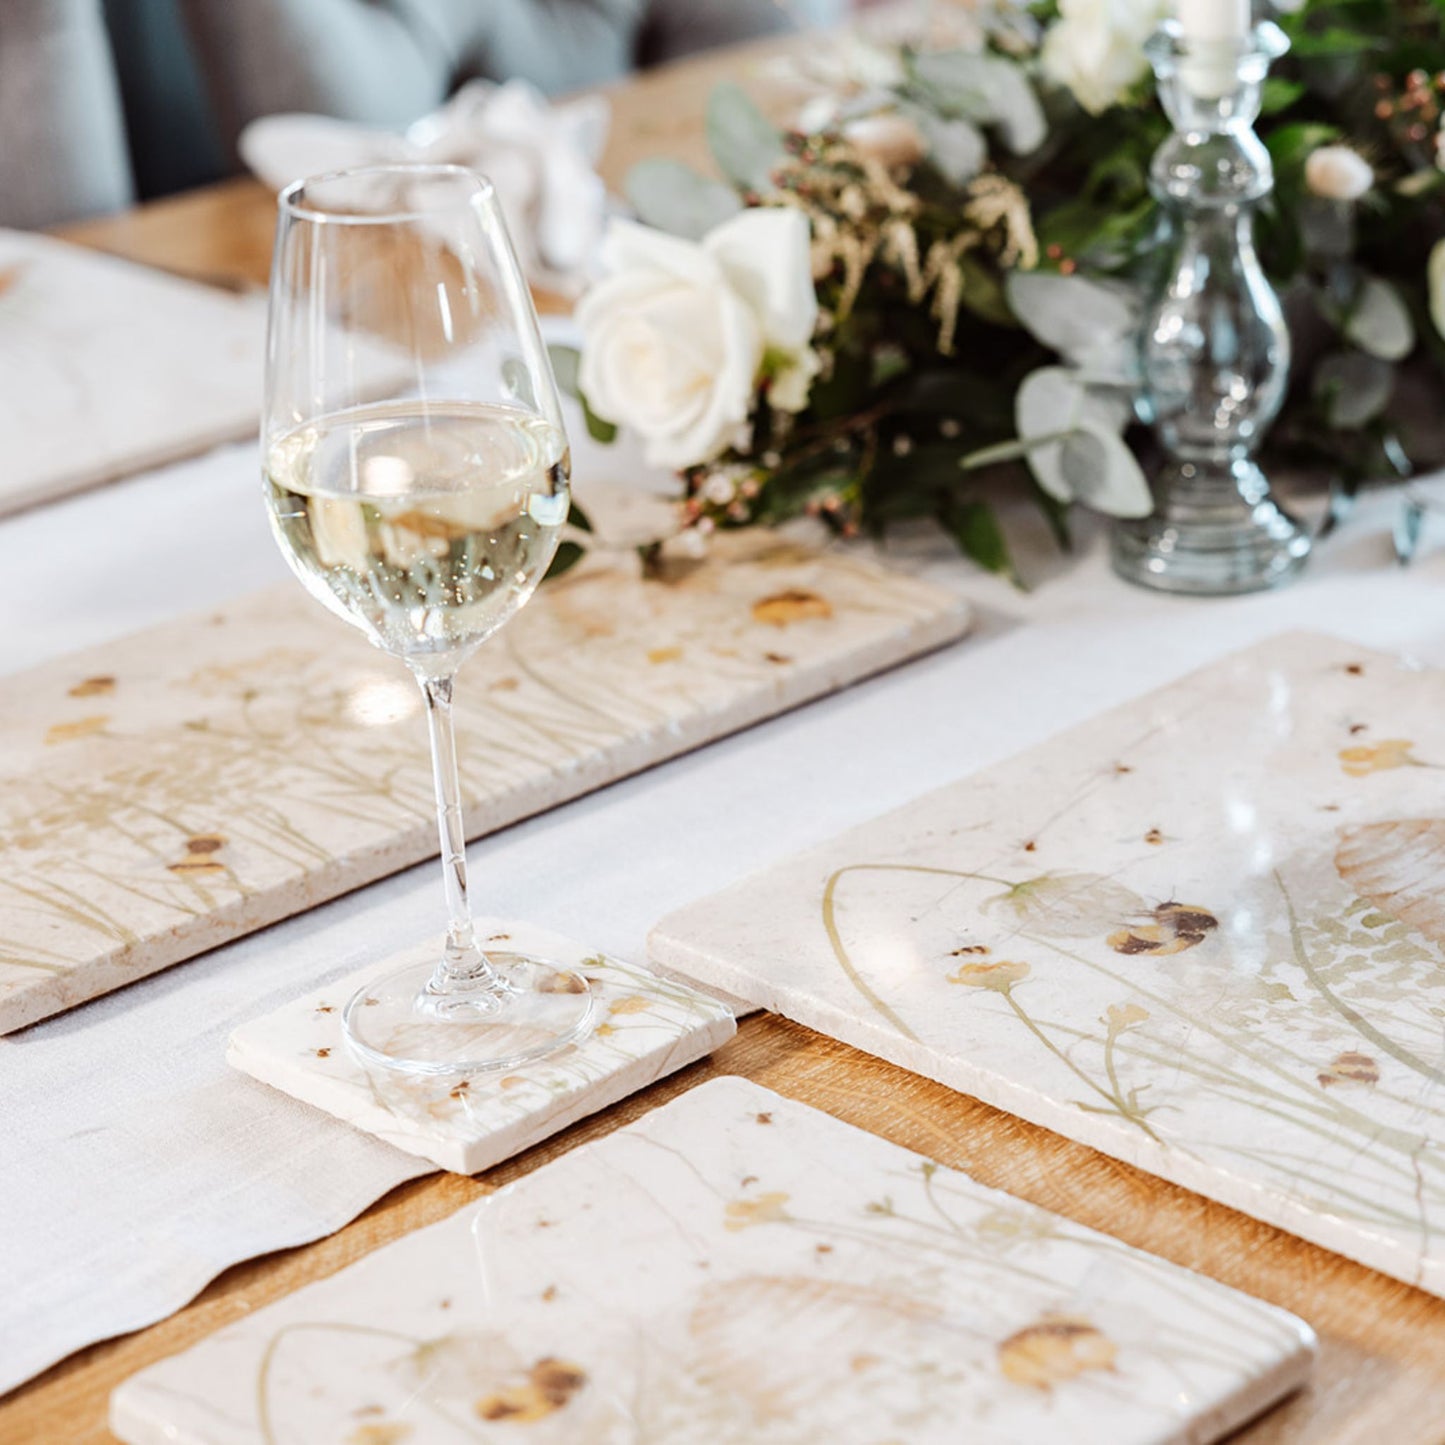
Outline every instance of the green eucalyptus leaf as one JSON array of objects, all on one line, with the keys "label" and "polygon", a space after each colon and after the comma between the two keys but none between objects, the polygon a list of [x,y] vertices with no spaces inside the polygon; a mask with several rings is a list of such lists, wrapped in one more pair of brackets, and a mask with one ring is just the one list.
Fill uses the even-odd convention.
[{"label": "green eucalyptus leaf", "polygon": [[1005,57],[979,52],[957,50],[917,54],[912,61],[913,77],[945,115],[996,128],[1006,148],[1022,156],[1036,150],[1047,136],[1047,120],[1032,84],[1020,65]]},{"label": "green eucalyptus leaf", "polygon": [[1274,115],[1287,109],[1301,99],[1307,91],[1303,83],[1278,77],[1268,77],[1264,83],[1262,92],[1261,115]]},{"label": "green eucalyptus leaf", "polygon": [[1384,411],[1392,395],[1394,382],[1394,367],[1379,358],[1354,350],[1332,353],[1322,358],[1315,368],[1313,379],[1313,393],[1323,410],[1328,425],[1343,431],[1358,431]]},{"label": "green eucalyptus leaf", "polygon": [[580,367],[581,353],[577,348],[558,344],[549,344],[547,350],[557,387],[563,394],[580,399],[581,393],[578,379]]},{"label": "green eucalyptus leaf", "polygon": [[1076,374],[1062,367],[1046,367],[1031,373],[1020,386],[1016,401],[1016,422],[1020,437],[1033,443],[1028,453],[1028,463],[1042,491],[1059,503],[1077,501],[1112,516],[1145,517],[1153,510],[1152,496],[1136,458],[1120,434],[1128,419],[1127,403],[1089,388]]},{"label": "green eucalyptus leaf", "polygon": [[715,89],[709,99],[706,114],[706,133],[713,158],[724,175],[738,186],[750,192],[761,193],[772,189],[772,171],[786,155],[781,134],[740,87],[724,83]]},{"label": "green eucalyptus leaf", "polygon": [[552,561],[543,579],[544,582],[551,581],[567,572],[579,562],[585,554],[584,548],[572,541],[564,540],[559,545]]},{"label": "green eucalyptus leaf", "polygon": [[617,432],[616,424],[603,420],[594,413],[580,389],[579,378],[581,353],[577,348],[554,344],[547,347],[558,390],[579,401],[582,407],[587,431],[592,438],[602,443],[609,443],[615,439]]},{"label": "green eucalyptus leaf", "polygon": [[626,177],[625,193],[640,222],[686,239],[698,240],[742,209],[742,201],[733,188],[703,176],[682,162],[667,157],[653,157],[635,164]]},{"label": "green eucalyptus leaf", "polygon": [[585,398],[581,398],[585,423],[589,436],[598,443],[609,444],[615,439],[618,429],[616,425],[599,417],[594,413]]},{"label": "green eucalyptus leaf", "polygon": [[572,500],[569,506],[567,525],[578,530],[591,533],[594,529],[589,517],[576,501]]},{"label": "green eucalyptus leaf", "polygon": [[1154,504],[1147,480],[1132,450],[1120,435],[1094,423],[1085,422],[1060,449],[1059,466],[1065,481],[1078,502],[1106,515],[1124,518],[1141,518],[1151,514]]},{"label": "green eucalyptus leaf", "polygon": [[1015,316],[1036,339],[1067,358],[1079,359],[1125,337],[1131,341],[1139,323],[1140,305],[1136,293],[1124,285],[1041,271],[1012,271],[1004,280],[1005,296]]},{"label": "green eucalyptus leaf", "polygon": [[1408,307],[1395,286],[1377,277],[1366,277],[1343,324],[1343,334],[1364,352],[1387,362],[1401,361],[1413,350],[1415,339],[1414,325]]},{"label": "green eucalyptus leaf", "polygon": [[982,500],[956,503],[946,521],[947,528],[961,551],[988,571],[1017,580],[1006,540],[992,506]]},{"label": "green eucalyptus leaf", "polygon": [[900,106],[900,111],[917,125],[928,147],[928,159],[945,180],[956,186],[964,186],[982,170],[988,159],[988,150],[986,138],[970,120],[960,117],[947,118],[923,106]]}]

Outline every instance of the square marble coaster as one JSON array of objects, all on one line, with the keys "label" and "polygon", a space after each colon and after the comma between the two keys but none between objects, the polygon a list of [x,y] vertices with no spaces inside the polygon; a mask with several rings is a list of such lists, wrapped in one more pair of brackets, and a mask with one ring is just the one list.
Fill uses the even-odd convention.
[{"label": "square marble coaster", "polygon": [[676,913],[657,926],[649,947],[660,966],[806,1024],[1443,1297],[1445,1293],[1445,1072],[1440,1068],[1445,970],[1445,677],[1324,636],[1289,634],[1234,655]]},{"label": "square marble coaster", "polygon": [[830,1440],[856,1445],[1039,1445],[1204,1445],[1237,1427],[1307,1379],[1315,1347],[1311,1330],[1294,1316],[1015,1199],[740,1078],[705,1083],[603,1139],[584,1145],[505,1189],[255,1313],[124,1383],[111,1399],[111,1429],[130,1445],[445,1445],[523,1440],[544,1445],[805,1445]]},{"label": "square marble coaster", "polygon": [[711,1052],[735,1033],[735,1021],[728,1007],[691,988],[526,925],[488,921],[480,926],[487,941],[535,954],[585,976],[597,994],[592,1032],[582,1043],[513,1072],[437,1080],[366,1070],[352,1055],[342,1034],[341,1011],[349,997],[369,979],[412,960],[438,956],[440,938],[368,967],[235,1030],[226,1055],[231,1065],[274,1087],[449,1171],[474,1175]]}]

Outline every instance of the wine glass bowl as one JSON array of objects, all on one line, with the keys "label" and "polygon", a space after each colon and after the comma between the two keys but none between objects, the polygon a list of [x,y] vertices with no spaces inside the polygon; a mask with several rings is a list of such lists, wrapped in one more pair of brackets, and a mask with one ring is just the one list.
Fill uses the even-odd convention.
[{"label": "wine glass bowl", "polygon": [[366,1063],[425,1075],[513,1067],[579,1040],[590,1027],[592,998],[581,976],[502,946],[489,952],[477,940],[471,923],[452,705],[455,674],[464,659],[524,606],[547,572],[568,516],[570,456],[555,385],[533,307],[489,181],[455,166],[382,166],[299,181],[282,193],[271,285],[262,448],[265,497],[274,536],[289,566],[312,596],[412,670],[426,700],[450,927],[440,956],[411,961],[358,991],[342,1013],[348,1045]]}]

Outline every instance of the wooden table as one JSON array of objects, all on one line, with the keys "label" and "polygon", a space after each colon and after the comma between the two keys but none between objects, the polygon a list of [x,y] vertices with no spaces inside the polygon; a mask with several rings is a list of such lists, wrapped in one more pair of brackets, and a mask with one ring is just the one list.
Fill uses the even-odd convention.
[{"label": "wooden table", "polygon": [[[1237,1438],[1252,1445],[1312,1442],[1404,1445],[1445,1439],[1445,1303],[1220,1206],[776,1017],[744,1019],[736,1039],[713,1056],[477,1179],[435,1175],[401,1186],[340,1232],[316,1243],[230,1268],[186,1308],[149,1329],[80,1352],[0,1401],[0,1442],[84,1445],[114,1440],[105,1427],[108,1394],[124,1377],[310,1281],[324,1277],[389,1240],[435,1220],[583,1142],[609,1132],[708,1077],[737,1073],[1129,1243],[1286,1307],[1306,1319],[1320,1335],[1323,1350],[1313,1385]],[[270,195],[254,181],[237,180],[66,231],[70,238],[141,261],[231,284],[264,281],[274,219]],[[603,170],[614,187],[634,158],[664,152],[698,161],[703,153],[702,107],[711,84],[725,76],[744,80],[775,110],[790,102],[759,63],[781,48],[772,44],[676,65],[614,89],[614,132]]]}]

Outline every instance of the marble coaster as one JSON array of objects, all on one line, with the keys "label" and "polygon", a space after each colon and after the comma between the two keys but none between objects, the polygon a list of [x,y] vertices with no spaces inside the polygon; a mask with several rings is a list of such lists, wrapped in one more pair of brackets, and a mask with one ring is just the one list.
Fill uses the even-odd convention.
[{"label": "marble coaster", "polygon": [[478,924],[485,941],[536,955],[585,976],[596,994],[593,1030],[582,1043],[512,1072],[475,1074],[463,1080],[414,1078],[381,1070],[368,1071],[352,1055],[342,1034],[341,1015],[345,1003],[367,980],[412,961],[436,957],[443,941],[436,939],[346,977],[236,1029],[228,1045],[227,1062],[263,1082],[445,1169],[460,1174],[476,1174],[702,1057],[732,1037],[736,1026],[730,1009],[701,992],[530,926],[489,920]]},{"label": "marble coaster", "polygon": [[[434,796],[420,696],[404,669],[290,583],[16,674],[0,696],[0,1034],[21,1027],[437,854]],[[549,585],[462,669],[456,693],[459,766],[469,837],[503,827],[958,638],[970,627],[969,605],[947,590],[781,534],[752,530],[718,536],[707,558],[660,578],[644,577],[630,547],[600,551]],[[593,486],[586,502],[601,535],[627,535],[637,492]]]},{"label": "marble coaster", "polygon": [[1445,1105],[1441,1051],[1445,981],[1445,677],[1330,638],[1292,633],[1230,657],[677,913],[657,926],[649,947],[660,966],[806,1024],[1443,1297],[1445,1293]]},{"label": "marble coaster", "polygon": [[1287,1313],[1022,1202],[740,1078],[707,1082],[605,1138],[579,1148],[495,1194],[263,1309],[126,1382],[112,1395],[110,1427],[127,1445],[444,1445],[525,1440],[543,1445],[810,1445],[820,1441],[968,1445],[1207,1445],[1305,1382],[1315,1349],[1311,1330]]}]

